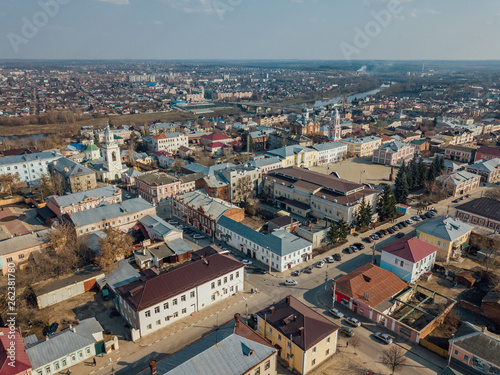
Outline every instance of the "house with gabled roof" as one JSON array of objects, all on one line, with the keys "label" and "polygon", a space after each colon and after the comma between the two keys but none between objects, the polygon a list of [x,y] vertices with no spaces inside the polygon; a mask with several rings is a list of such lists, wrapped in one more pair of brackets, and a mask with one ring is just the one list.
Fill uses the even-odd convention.
[{"label": "house with gabled roof", "polygon": [[286,362],[291,369],[300,374],[307,374],[336,353],[338,332],[339,327],[325,317],[290,295],[284,299],[256,313],[250,321],[250,325],[266,340],[278,349],[278,355]]},{"label": "house with gabled roof", "polygon": [[381,248],[381,260],[380,267],[393,273],[406,282],[411,283],[416,281],[423,274],[431,270],[436,259],[437,252],[439,248],[422,240],[415,237],[405,236]]},{"label": "house with gabled roof", "polygon": [[0,328],[0,375],[31,375],[32,366],[29,358],[25,350],[25,347],[20,332],[17,330],[11,331],[9,327]]}]

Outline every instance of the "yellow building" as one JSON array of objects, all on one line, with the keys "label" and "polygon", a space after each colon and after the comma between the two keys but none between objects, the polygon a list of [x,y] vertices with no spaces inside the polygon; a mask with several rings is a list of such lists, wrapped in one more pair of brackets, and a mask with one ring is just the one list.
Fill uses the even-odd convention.
[{"label": "yellow building", "polygon": [[293,146],[285,146],[268,152],[268,156],[276,156],[280,158],[283,168],[294,166],[308,168],[318,165],[318,153],[316,150],[302,146],[295,145]]},{"label": "yellow building", "polygon": [[370,156],[372,155],[374,150],[376,150],[380,147],[382,143],[382,139],[378,137],[372,136],[366,136],[368,137],[356,138],[349,138],[341,139],[340,142],[347,144],[348,148],[348,152],[354,153],[357,157]]},{"label": "yellow building", "polygon": [[289,367],[304,375],[309,373],[336,352],[337,342],[338,326],[293,297],[289,296],[283,300],[257,313],[257,332],[275,347],[278,348],[278,355],[288,363]]},{"label": "yellow building", "polygon": [[437,217],[425,221],[416,228],[417,236],[420,239],[439,248],[436,259],[448,262],[452,258],[456,258],[460,256],[463,245],[468,243],[471,231],[472,231],[473,227],[459,220],[449,217]]}]

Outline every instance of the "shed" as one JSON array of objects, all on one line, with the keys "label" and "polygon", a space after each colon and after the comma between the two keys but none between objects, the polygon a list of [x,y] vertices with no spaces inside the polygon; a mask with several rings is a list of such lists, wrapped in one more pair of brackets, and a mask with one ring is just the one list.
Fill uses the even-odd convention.
[{"label": "shed", "polygon": [[397,203],[399,204],[396,204],[396,208],[398,212],[402,212],[402,213],[406,214],[410,212],[410,206],[401,203]]},{"label": "shed", "polygon": [[476,280],[476,279],[471,271],[470,271],[465,270],[460,272],[455,275],[454,280],[455,282],[468,288],[470,288],[475,284]]},{"label": "shed", "polygon": [[102,279],[106,276],[102,271],[98,270],[96,266],[88,266],[78,271],[72,275],[59,279],[49,283],[41,283],[33,287],[37,300],[38,309],[41,309],[58,303],[84,293],[92,289],[96,284],[98,280]]}]

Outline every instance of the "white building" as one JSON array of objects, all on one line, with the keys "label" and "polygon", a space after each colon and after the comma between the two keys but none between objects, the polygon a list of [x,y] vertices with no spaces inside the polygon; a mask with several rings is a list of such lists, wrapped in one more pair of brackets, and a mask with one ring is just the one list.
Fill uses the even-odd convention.
[{"label": "white building", "polygon": [[326,164],[331,163],[337,162],[342,160],[346,157],[347,153],[347,144],[342,143],[338,142],[330,142],[328,143],[320,144],[316,144],[310,147],[318,152],[318,165]]},{"label": "white building", "polygon": [[438,247],[428,243],[415,237],[411,238],[405,236],[399,240],[393,242],[385,246],[381,250],[381,262],[380,267],[393,273],[405,281],[411,283],[419,279],[422,274],[431,270],[436,259]]},{"label": "white building", "polygon": [[277,230],[269,234],[265,235],[227,217],[222,216],[217,223],[217,235],[220,240],[248,255],[250,257],[256,259],[278,271],[282,272],[304,262],[311,258],[312,254],[312,245],[311,243],[284,230]]},{"label": "white building", "polygon": [[156,135],[152,137],[152,151],[156,152],[161,151],[165,151],[171,153],[176,153],[181,146],[188,147],[188,136],[181,133],[176,132],[174,133],[163,133]]},{"label": "white building", "polygon": [[0,158],[0,175],[18,174],[20,182],[23,182],[30,185],[37,184],[42,175],[48,175],[47,165],[52,162],[64,156],[57,150],[36,153],[4,157]]},{"label": "white building", "polygon": [[244,290],[244,280],[245,274],[244,265],[229,255],[220,253],[212,247],[198,250],[198,254],[210,253],[211,254],[169,270],[169,271],[148,279],[137,280],[117,288],[119,312],[132,328],[132,337],[135,341],[140,336],[147,335],[176,321],[237,293]]},{"label": "white building", "polygon": [[339,141],[341,140],[341,131],[340,116],[338,110],[339,109],[335,109],[335,115],[333,121],[329,124],[328,129],[328,137],[330,140]]}]

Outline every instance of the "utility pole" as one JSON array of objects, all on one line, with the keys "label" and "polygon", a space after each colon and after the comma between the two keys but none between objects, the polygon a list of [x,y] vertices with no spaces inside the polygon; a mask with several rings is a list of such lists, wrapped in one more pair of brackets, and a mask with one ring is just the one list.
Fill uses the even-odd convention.
[{"label": "utility pole", "polygon": [[375,242],[373,242],[372,247],[372,263],[375,264]]},{"label": "utility pole", "polygon": [[326,270],[325,285],[325,291],[327,290],[328,282],[328,265],[327,263]]}]

